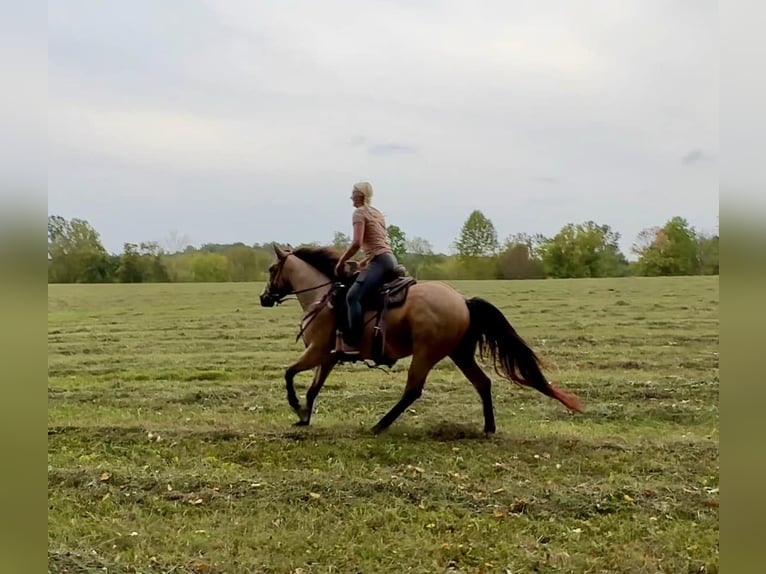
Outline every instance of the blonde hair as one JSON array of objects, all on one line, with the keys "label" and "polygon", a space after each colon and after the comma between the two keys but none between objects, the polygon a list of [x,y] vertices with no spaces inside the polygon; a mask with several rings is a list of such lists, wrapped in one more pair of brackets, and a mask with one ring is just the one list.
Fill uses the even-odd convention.
[{"label": "blonde hair", "polygon": [[372,185],[367,181],[355,183],[352,190],[360,192],[363,196],[365,205],[370,205],[373,194],[373,190]]}]

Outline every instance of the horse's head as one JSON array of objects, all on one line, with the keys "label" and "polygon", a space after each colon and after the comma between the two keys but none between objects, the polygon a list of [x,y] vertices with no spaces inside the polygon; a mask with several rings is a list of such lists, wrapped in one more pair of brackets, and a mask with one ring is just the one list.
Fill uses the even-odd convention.
[{"label": "horse's head", "polygon": [[269,268],[269,277],[265,287],[260,296],[260,302],[263,307],[272,307],[282,299],[291,293],[292,289],[288,275],[285,271],[285,263],[292,250],[284,250],[275,244],[273,246],[276,256],[276,260]]}]

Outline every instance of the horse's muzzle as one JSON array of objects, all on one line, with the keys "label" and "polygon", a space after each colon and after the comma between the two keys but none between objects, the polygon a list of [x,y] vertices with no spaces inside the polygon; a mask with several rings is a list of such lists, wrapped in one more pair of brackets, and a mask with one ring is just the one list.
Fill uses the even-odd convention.
[{"label": "horse's muzzle", "polygon": [[267,293],[261,293],[260,298],[260,302],[262,307],[273,307],[275,304],[275,300]]}]

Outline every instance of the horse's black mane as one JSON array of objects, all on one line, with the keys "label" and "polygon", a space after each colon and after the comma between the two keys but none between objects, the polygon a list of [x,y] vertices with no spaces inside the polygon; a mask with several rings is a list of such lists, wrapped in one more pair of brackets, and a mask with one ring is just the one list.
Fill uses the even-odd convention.
[{"label": "horse's black mane", "polygon": [[336,279],[335,268],[340,256],[332,247],[321,247],[305,246],[296,249],[291,253],[305,262],[314,267],[329,278]]}]

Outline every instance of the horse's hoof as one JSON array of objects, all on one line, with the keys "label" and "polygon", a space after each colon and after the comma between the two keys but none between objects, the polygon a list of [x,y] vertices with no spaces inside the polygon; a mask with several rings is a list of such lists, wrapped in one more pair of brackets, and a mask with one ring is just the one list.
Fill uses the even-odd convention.
[{"label": "horse's hoof", "polygon": [[309,421],[304,420],[300,420],[293,424],[295,425],[292,426],[307,426],[309,425]]},{"label": "horse's hoof", "polygon": [[378,435],[384,431],[385,430],[384,428],[379,426],[380,425],[376,425],[371,429],[373,434]]}]

